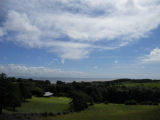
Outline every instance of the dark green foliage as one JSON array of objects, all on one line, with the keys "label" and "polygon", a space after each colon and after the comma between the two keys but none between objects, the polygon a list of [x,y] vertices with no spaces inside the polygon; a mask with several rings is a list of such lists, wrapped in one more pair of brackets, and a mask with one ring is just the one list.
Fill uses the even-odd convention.
[{"label": "dark green foliage", "polygon": [[[55,90],[57,95],[64,95],[60,93],[65,93],[65,95],[69,96],[72,94],[73,101],[75,108],[73,109],[78,110],[82,110],[86,108],[87,108],[88,105],[84,96],[86,95],[90,97],[92,102],[90,102],[90,105],[93,105],[93,103],[102,103],[100,102],[106,103],[110,102],[111,103],[116,103],[132,105],[146,103],[147,101],[151,101],[153,106],[154,101],[155,102],[160,100],[160,89],[158,88],[151,88],[143,86],[137,87],[129,87],[123,86],[122,87],[121,82],[128,81],[132,81],[129,79],[124,79],[114,81],[96,82],[78,82],[66,83],[59,81],[58,80],[56,85],[55,83],[54,91]],[[141,81],[135,80],[136,83],[141,82],[139,83],[143,83],[142,81],[146,82],[144,83],[151,82],[151,80],[145,79]],[[78,106],[82,106],[81,105],[83,104],[82,108]],[[74,92],[75,94],[72,93]]]},{"label": "dark green foliage", "polygon": [[1,75],[0,73],[0,114],[2,113],[2,109],[5,108],[11,107],[14,111],[15,109],[15,107],[20,106],[21,102],[21,95],[18,84],[15,82],[11,82],[11,81],[9,78],[8,80],[6,76],[3,72]]},{"label": "dark green foliage", "polygon": [[139,104],[143,105],[158,105],[158,102],[154,101],[144,101]]},{"label": "dark green foliage", "polygon": [[136,105],[138,103],[136,101],[132,99],[133,100],[129,100],[125,101],[125,105]]},{"label": "dark green foliage", "polygon": [[110,103],[106,100],[105,99],[104,104],[107,104]]},{"label": "dark green foliage", "polygon": [[22,96],[22,100],[25,101],[25,99],[30,98],[32,97],[31,89],[32,91],[31,84],[29,82],[25,81],[23,82],[19,82],[19,86]]},{"label": "dark green foliage", "polygon": [[45,91],[48,91],[48,89],[51,85],[50,81],[48,80],[42,81],[44,80],[34,80],[30,79],[30,82],[32,85],[42,89]]},{"label": "dark green foliage", "polygon": [[6,79],[6,74],[2,73],[1,75],[0,73],[0,115],[2,113],[2,109],[6,107],[7,105],[7,103],[9,99],[6,98],[9,96],[8,90],[9,91],[11,87],[11,82]]},{"label": "dark green foliage", "polygon": [[38,87],[34,87],[33,89],[32,87],[32,95],[39,97],[42,97],[44,93],[44,90]]},{"label": "dark green foliage", "polygon": [[7,106],[12,108],[13,111],[15,111],[15,108],[19,106],[20,106],[22,101],[21,102],[22,95],[19,88],[17,83],[12,83],[12,87],[10,88],[10,92],[8,96],[9,102],[8,100]]},{"label": "dark green foliage", "polygon": [[157,102],[153,102],[152,105],[159,105],[159,103]]},{"label": "dark green foliage", "polygon": [[73,108],[75,111],[80,111],[85,109],[88,108],[89,103],[90,104],[94,104],[92,102],[92,98],[83,92],[79,91],[75,92],[73,92],[71,96],[72,100]]},{"label": "dark green foliage", "polygon": [[152,105],[153,104],[152,101],[144,101],[139,104],[143,105]]},{"label": "dark green foliage", "polygon": [[122,83],[125,82],[138,83],[142,84],[146,84],[148,82],[155,83],[158,81],[147,79],[138,80],[124,79],[120,79],[112,81],[105,81],[83,82],[78,82],[74,81],[71,83],[66,83],[62,81],[58,80],[55,84],[52,83],[48,80],[43,81],[41,80],[23,79],[21,78],[8,77],[3,72],[0,76],[0,114],[2,111],[2,109],[7,108],[12,108],[13,110],[28,98],[31,98],[31,96],[43,96],[44,92],[48,91],[52,92],[54,96],[60,96],[71,97],[72,99],[72,106],[75,111],[80,111],[86,109],[89,105],[93,105],[95,103],[102,103],[102,102],[106,104],[109,102],[110,103],[117,103],[129,105],[134,104],[146,104],[157,105],[160,100],[160,88],[152,87],[145,87],[144,85],[138,86],[128,87],[123,85]]},{"label": "dark green foliage", "polygon": [[34,82],[32,80],[28,80],[19,78],[17,79],[13,77],[7,77],[6,74],[2,73],[0,75],[0,114],[2,113],[2,109],[9,109],[14,111],[16,110],[15,108],[21,105],[21,103],[25,101],[25,99],[29,98],[33,95],[32,92],[37,94],[41,96],[43,95],[43,91],[40,87],[38,90],[35,86]]}]

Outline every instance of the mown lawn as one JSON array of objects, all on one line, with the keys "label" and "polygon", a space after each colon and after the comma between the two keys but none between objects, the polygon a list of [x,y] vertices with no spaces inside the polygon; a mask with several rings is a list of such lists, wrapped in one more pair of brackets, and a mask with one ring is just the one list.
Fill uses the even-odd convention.
[{"label": "mown lawn", "polygon": [[[60,112],[65,110],[69,108],[70,104],[69,106],[69,102],[71,102],[71,99],[70,98],[62,97],[52,97],[48,98],[40,97],[32,97],[32,99],[28,99],[27,101],[29,102],[26,102],[22,103],[22,106],[17,108],[16,107],[16,112],[23,113],[38,112]],[[5,110],[4,110],[6,112],[10,112]]]},{"label": "mown lawn", "polygon": [[37,119],[40,120],[160,120],[160,106],[154,106],[144,105],[140,105],[128,106],[120,104],[107,104],[109,105],[101,104],[97,104],[95,105],[90,107],[86,110],[81,112],[73,113],[67,115],[63,115],[55,117],[50,117]]}]

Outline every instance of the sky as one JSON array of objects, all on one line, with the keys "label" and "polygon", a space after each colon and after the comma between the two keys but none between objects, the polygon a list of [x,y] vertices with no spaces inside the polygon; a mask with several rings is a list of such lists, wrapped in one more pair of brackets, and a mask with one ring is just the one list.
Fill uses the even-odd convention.
[{"label": "sky", "polygon": [[160,0],[0,0],[0,71],[5,73],[9,76],[48,77],[77,77],[108,78],[145,78],[160,79]]}]

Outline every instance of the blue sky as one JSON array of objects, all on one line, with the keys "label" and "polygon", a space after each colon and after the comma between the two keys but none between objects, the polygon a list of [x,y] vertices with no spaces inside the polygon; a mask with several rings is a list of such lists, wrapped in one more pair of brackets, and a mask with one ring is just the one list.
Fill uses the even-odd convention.
[{"label": "blue sky", "polygon": [[36,0],[0,0],[0,72],[4,72],[11,76],[26,76],[30,77],[34,76],[39,77],[81,77],[114,78],[151,78],[160,79],[160,8],[160,0],[154,0],[150,1],[146,0],[101,0]]}]

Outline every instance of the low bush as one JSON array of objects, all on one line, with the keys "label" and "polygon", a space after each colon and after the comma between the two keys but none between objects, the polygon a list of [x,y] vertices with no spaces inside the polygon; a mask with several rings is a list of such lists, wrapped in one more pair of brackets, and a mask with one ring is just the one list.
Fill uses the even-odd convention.
[{"label": "low bush", "polygon": [[127,100],[125,103],[125,105],[136,105],[138,103],[136,101],[132,99],[133,100]]},{"label": "low bush", "polygon": [[151,101],[145,101],[140,103],[142,105],[153,105],[153,102]]},{"label": "low bush", "polygon": [[105,102],[104,100],[104,104],[108,104],[109,103],[107,99]]},{"label": "low bush", "polygon": [[157,102],[153,102],[153,105],[159,105],[159,103]]}]

